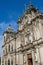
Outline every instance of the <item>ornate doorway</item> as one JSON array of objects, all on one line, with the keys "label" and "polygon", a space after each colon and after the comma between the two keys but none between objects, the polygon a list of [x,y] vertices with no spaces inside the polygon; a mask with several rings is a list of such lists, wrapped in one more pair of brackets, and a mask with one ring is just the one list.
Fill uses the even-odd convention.
[{"label": "ornate doorway", "polygon": [[31,54],[27,54],[28,65],[33,65],[32,58],[32,54],[30,53]]}]

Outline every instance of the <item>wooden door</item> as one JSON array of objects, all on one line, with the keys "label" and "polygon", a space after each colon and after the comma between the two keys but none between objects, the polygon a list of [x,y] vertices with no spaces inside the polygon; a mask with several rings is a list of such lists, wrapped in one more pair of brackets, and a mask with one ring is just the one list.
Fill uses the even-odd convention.
[{"label": "wooden door", "polygon": [[32,60],[32,54],[30,53],[31,54],[27,54],[28,65],[33,65]]}]

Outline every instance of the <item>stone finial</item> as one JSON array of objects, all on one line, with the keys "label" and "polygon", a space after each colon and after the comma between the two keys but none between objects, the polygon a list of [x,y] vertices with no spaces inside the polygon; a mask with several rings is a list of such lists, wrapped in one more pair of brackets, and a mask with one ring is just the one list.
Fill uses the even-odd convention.
[{"label": "stone finial", "polygon": [[36,8],[37,13],[40,11],[38,10],[40,9]]},{"label": "stone finial", "polygon": [[8,29],[11,29],[11,24],[9,24],[8,27]]},{"label": "stone finial", "polygon": [[21,22],[21,19],[19,15],[18,18],[18,22]]},{"label": "stone finial", "polygon": [[13,32],[13,30],[10,24],[9,24],[7,29],[5,30],[8,32]]},{"label": "stone finial", "polygon": [[11,26],[11,24],[8,25]]},{"label": "stone finial", "polygon": [[27,5],[25,4],[24,3],[25,11],[27,9]]},{"label": "stone finial", "polygon": [[30,4],[30,8],[33,8],[33,5],[31,1]]},{"label": "stone finial", "polygon": [[20,16],[18,16],[18,21],[20,21]]},{"label": "stone finial", "polygon": [[23,11],[23,15],[25,16],[26,15],[26,11],[27,10]]}]

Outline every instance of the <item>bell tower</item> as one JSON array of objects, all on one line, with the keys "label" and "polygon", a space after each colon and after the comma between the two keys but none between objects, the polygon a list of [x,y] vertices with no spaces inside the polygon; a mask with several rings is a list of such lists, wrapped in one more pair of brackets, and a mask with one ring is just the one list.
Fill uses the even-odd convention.
[{"label": "bell tower", "polygon": [[14,34],[14,32],[11,26],[12,25],[9,25],[5,32],[3,34],[3,40],[5,44],[9,38],[10,41],[10,36],[11,38]]}]

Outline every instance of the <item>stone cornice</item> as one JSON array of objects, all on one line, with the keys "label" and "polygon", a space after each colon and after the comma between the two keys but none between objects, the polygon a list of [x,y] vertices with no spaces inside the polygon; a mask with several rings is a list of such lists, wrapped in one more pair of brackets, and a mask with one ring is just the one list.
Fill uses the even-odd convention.
[{"label": "stone cornice", "polygon": [[14,37],[13,39],[7,42],[3,45],[2,44],[2,48],[6,45],[10,43],[11,41],[15,39]]},{"label": "stone cornice", "polygon": [[31,22],[36,20],[37,18],[41,19],[42,18],[43,20],[43,15],[42,14],[38,14],[38,15],[32,18],[31,21]]},{"label": "stone cornice", "polygon": [[37,40],[36,40],[31,43],[29,43],[23,46],[16,49],[16,53],[15,51],[11,51],[3,55],[3,56],[7,56],[8,54],[12,54],[15,53],[13,54],[17,53],[27,51],[31,49],[35,49],[37,47],[35,46],[40,46],[40,44],[43,44],[43,39],[41,38]]},{"label": "stone cornice", "polygon": [[8,34],[15,34],[15,32],[10,32],[7,31],[3,32],[3,36],[6,32]]},{"label": "stone cornice", "polygon": [[32,48],[35,48],[37,45],[40,46],[40,44],[43,44],[43,39],[41,38],[37,40],[36,40],[31,43],[27,43],[29,44],[22,46],[24,47],[19,47],[18,50],[18,52],[23,52],[28,50]]}]

